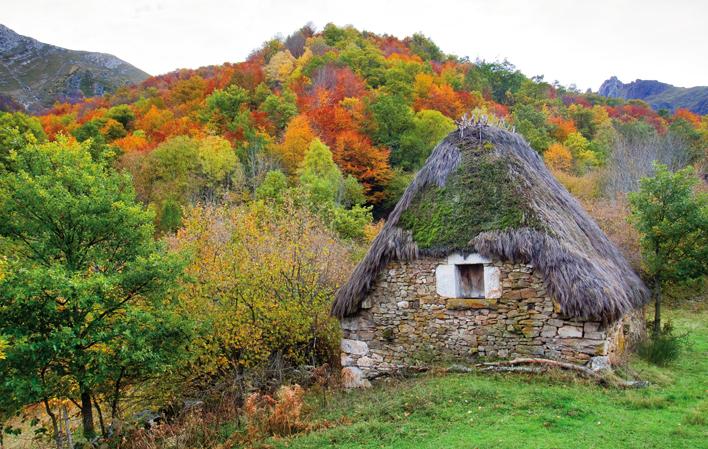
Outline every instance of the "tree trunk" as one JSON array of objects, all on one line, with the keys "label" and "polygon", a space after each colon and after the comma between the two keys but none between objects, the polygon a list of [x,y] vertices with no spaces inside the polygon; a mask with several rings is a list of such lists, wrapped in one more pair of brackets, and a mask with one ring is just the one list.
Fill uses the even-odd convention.
[{"label": "tree trunk", "polygon": [[54,433],[55,441],[57,449],[63,449],[62,436],[58,426],[57,419],[56,415],[52,411],[49,405],[48,397],[43,399],[45,409],[52,423]]},{"label": "tree trunk", "polygon": [[70,426],[69,414],[65,405],[62,405],[62,412],[65,430],[67,441],[67,445],[68,449],[74,449],[73,439]]},{"label": "tree trunk", "polygon": [[655,338],[659,336],[661,331],[661,284],[659,280],[655,280],[653,291],[654,300],[655,304],[655,315],[653,325],[653,335]]},{"label": "tree trunk", "polygon": [[90,391],[88,389],[82,388],[81,395],[81,410],[83,429],[83,434],[87,441],[91,441],[95,436],[95,432],[93,414],[93,409]]},{"label": "tree trunk", "polygon": [[94,396],[93,400],[94,406],[98,416],[102,434],[104,437],[107,436],[106,429],[103,417],[102,411],[98,402]]}]

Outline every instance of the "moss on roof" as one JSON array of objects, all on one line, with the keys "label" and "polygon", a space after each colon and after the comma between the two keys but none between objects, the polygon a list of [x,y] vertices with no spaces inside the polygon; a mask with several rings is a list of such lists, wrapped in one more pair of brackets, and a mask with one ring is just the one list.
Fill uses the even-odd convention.
[{"label": "moss on roof", "polygon": [[529,227],[538,228],[538,222],[522,192],[517,191],[516,185],[509,172],[508,164],[493,152],[493,146],[486,144],[467,145],[461,149],[462,157],[459,165],[448,177],[444,186],[428,185],[419,192],[413,200],[409,208],[402,213],[400,223],[401,227],[412,232],[413,238],[422,252],[430,249],[434,252],[460,250],[464,251],[469,249],[471,239],[481,232]]}]

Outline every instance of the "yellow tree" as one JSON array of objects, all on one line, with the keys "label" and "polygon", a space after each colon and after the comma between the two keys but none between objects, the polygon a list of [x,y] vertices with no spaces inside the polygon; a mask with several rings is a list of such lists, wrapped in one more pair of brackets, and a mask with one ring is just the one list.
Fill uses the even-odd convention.
[{"label": "yellow tree", "polygon": [[316,137],[315,133],[312,129],[306,116],[302,115],[298,115],[291,120],[286,129],[282,143],[273,148],[280,158],[285,172],[291,176],[295,175],[298,168],[302,162],[309,145]]},{"label": "yellow tree", "polygon": [[282,363],[321,363],[337,356],[338,326],[329,316],[329,306],[334,292],[352,268],[348,251],[312,214],[285,201],[283,205],[276,206],[257,201],[237,208],[196,206],[189,211],[183,221],[184,226],[171,240],[174,249],[188,249],[194,256],[186,271],[192,281],[184,285],[181,302],[184,313],[200,317],[205,330],[193,343],[199,351],[197,362],[200,372],[235,375],[238,380],[266,367],[268,361]]},{"label": "yellow tree", "polygon": [[569,149],[560,143],[554,143],[543,153],[544,160],[547,166],[553,170],[557,170],[567,172],[569,172],[572,167],[573,159],[572,155]]},{"label": "yellow tree", "polygon": [[269,62],[265,67],[264,70],[266,77],[269,81],[274,81],[284,83],[295,68],[295,59],[291,54],[289,50],[283,50],[273,55]]}]

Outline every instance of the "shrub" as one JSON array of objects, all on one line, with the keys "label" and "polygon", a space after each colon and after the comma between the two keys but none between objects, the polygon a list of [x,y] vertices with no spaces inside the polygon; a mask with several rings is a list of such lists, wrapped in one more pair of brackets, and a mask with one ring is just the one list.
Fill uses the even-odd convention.
[{"label": "shrub", "polygon": [[671,321],[665,323],[660,333],[648,338],[639,346],[638,351],[640,356],[651,363],[660,366],[666,366],[677,359],[680,355],[682,349],[686,342],[686,335],[675,336]]},{"label": "shrub", "polygon": [[304,389],[296,384],[292,386],[281,386],[274,397],[266,394],[253,393],[245,401],[244,410],[248,423],[248,436],[252,441],[269,435],[284,436],[291,435],[305,428],[301,418],[303,403]]}]

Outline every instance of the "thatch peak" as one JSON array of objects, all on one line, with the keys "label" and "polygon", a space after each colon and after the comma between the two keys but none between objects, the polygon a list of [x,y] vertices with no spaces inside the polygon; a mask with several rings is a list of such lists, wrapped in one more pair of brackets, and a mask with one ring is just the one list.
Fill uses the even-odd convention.
[{"label": "thatch peak", "polygon": [[337,293],[332,310],[333,315],[342,318],[356,313],[380,271],[392,260],[412,260],[420,255],[445,256],[453,252],[477,252],[487,257],[533,264],[543,277],[550,292],[560,303],[562,313],[569,317],[611,322],[647,301],[649,292],[618,250],[566,189],[555,180],[538,155],[519,135],[476,119],[448,135],[435,149],[404,193],[364,258],[356,267],[349,281]]}]

